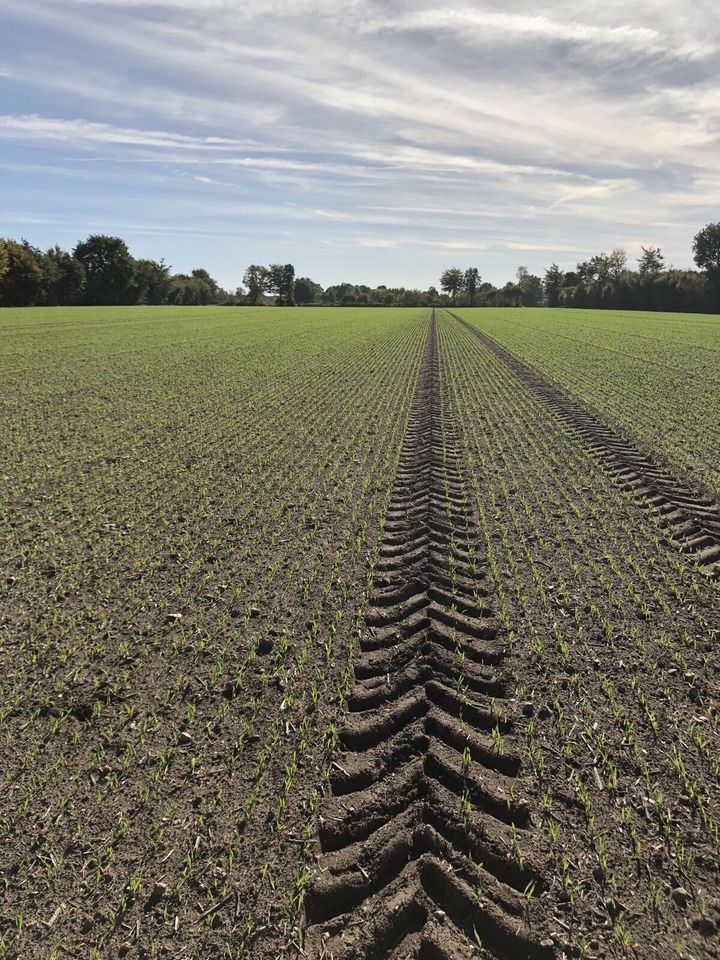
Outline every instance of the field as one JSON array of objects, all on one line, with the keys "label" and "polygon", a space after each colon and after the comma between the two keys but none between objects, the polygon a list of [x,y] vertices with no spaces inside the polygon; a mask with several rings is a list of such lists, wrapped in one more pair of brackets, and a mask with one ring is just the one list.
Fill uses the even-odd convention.
[{"label": "field", "polygon": [[519,309],[510,311],[462,310],[462,315],[571,395],[596,408],[615,429],[627,431],[652,455],[679,469],[696,483],[710,488],[715,498],[720,498],[720,342],[718,318],[700,314],[658,314],[600,311]]},{"label": "field", "polygon": [[0,311],[0,721],[0,958],[402,958],[528,960],[720,957],[720,317],[537,310],[104,308]]}]

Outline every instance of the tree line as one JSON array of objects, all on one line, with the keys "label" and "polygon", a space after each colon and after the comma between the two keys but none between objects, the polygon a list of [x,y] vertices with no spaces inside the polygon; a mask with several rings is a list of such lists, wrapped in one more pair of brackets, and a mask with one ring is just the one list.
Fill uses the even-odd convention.
[{"label": "tree line", "polygon": [[720,311],[720,223],[710,223],[694,236],[692,251],[697,270],[685,270],[667,266],[661,248],[652,246],[643,247],[635,269],[629,266],[626,252],[619,248],[598,254],[566,271],[553,262],[539,277],[520,265],[514,279],[499,287],[483,281],[477,267],[445,269],[439,280],[439,291],[434,285],[424,289],[342,283],[325,288],[308,277],[296,277],[293,264],[250,265],[243,274],[243,285],[232,292],[222,289],[205,268],[196,268],[189,274],[174,274],[164,260],[135,259],[121,238],[93,234],[69,252],[55,246],[43,252],[25,240],[0,239],[0,306],[152,304],[202,305],[211,304],[242,305],[453,306],[535,306],[709,312]]},{"label": "tree line", "polygon": [[661,248],[653,246],[642,246],[635,270],[629,266],[627,254],[620,248],[598,254],[576,265],[575,271],[564,271],[555,262],[547,268],[542,277],[530,273],[525,266],[519,266],[515,279],[500,287],[480,282],[477,270],[446,269],[440,279],[441,290],[452,304],[491,306],[537,306],[687,312],[720,312],[720,222],[706,225],[695,236],[692,247],[693,259],[699,270],[685,270],[667,266]]},{"label": "tree line", "polygon": [[0,239],[0,306],[48,305],[52,306],[138,304],[206,304],[224,302],[227,295],[205,269],[197,268],[189,274],[173,274],[164,260],[134,259],[123,239],[102,235],[91,235],[68,252],[55,245],[44,252],[25,240]]}]

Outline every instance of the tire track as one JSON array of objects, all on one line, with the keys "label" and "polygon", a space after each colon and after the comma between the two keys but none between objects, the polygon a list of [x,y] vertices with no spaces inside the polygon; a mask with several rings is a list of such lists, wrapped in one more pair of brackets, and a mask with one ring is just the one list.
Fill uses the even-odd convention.
[{"label": "tire track", "polygon": [[696,564],[705,575],[712,579],[720,579],[720,507],[709,498],[699,496],[683,486],[666,471],[654,463],[631,444],[604,425],[596,414],[575,402],[546,380],[536,371],[490,337],[459,316],[448,311],[449,315],[478,339],[497,357],[586,444],[588,448],[601,462],[618,487],[626,492],[650,514],[657,518],[672,545]]},{"label": "tire track", "polygon": [[520,762],[514,743],[514,730],[504,702],[511,692],[478,546],[480,539],[466,495],[464,461],[453,417],[442,394],[434,313],[389,509],[347,715],[339,734],[341,751],[319,820],[320,859],[306,896],[306,954],[315,958],[460,958],[484,956],[505,960],[549,960],[554,956],[551,942],[538,943],[531,922],[531,897],[546,887],[542,872],[523,849],[532,814],[514,790]]}]

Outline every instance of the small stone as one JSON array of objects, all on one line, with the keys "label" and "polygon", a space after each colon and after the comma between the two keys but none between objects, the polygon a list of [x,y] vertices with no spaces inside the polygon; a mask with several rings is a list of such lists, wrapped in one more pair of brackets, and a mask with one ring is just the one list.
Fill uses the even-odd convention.
[{"label": "small stone", "polygon": [[171,623],[176,623],[182,619],[182,614],[177,612],[173,612],[175,613],[170,613],[166,615],[166,620]]},{"label": "small stone", "polygon": [[682,887],[677,887],[670,892],[673,900],[679,907],[686,907],[689,897],[689,895],[686,889]]},{"label": "small stone", "polygon": [[183,746],[188,746],[193,742],[193,738],[191,734],[187,731],[183,731],[179,734],[178,741],[178,745]]},{"label": "small stone", "polygon": [[261,612],[260,608],[256,606],[251,606],[249,612],[251,618],[256,618],[260,616]]},{"label": "small stone", "polygon": [[434,913],[435,918],[442,923],[446,918],[446,913],[442,910],[436,910]]},{"label": "small stone", "polygon": [[526,702],[522,704],[521,710],[524,716],[528,717],[532,717],[535,711],[534,704],[530,702]]},{"label": "small stone", "polygon": [[694,684],[697,679],[697,674],[691,671],[684,672],[684,679],[686,683]]},{"label": "small stone", "polygon": [[132,947],[130,943],[126,941],[121,944],[118,949],[118,952],[121,957],[125,956],[131,951]]}]

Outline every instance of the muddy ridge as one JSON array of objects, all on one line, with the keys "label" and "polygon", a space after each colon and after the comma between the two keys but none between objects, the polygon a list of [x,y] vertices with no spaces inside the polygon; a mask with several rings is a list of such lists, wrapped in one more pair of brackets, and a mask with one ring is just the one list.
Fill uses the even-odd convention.
[{"label": "muddy ridge", "polygon": [[362,958],[399,957],[466,958],[478,953],[500,960],[548,960],[554,955],[551,943],[540,938],[531,922],[530,901],[547,886],[542,871],[524,849],[526,832],[532,828],[531,811],[514,790],[520,763],[513,722],[506,709],[513,683],[503,670],[504,659],[477,530],[466,492],[465,467],[454,418],[443,397],[433,316],[389,509],[346,717],[338,732],[339,748],[334,757],[331,793],[320,808],[319,839],[321,854],[306,896],[306,952],[309,957]]},{"label": "muddy ridge", "polygon": [[586,444],[588,448],[601,462],[618,487],[628,493],[636,502],[657,519],[671,544],[712,579],[720,579],[720,507],[708,497],[701,496],[684,485],[601,422],[601,418],[593,411],[572,400],[535,370],[489,336],[459,316],[448,311],[449,315],[463,326],[497,357]]}]

